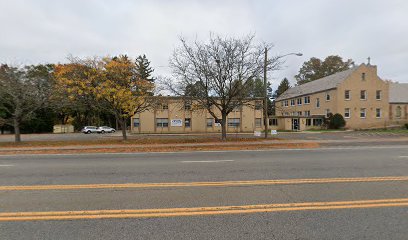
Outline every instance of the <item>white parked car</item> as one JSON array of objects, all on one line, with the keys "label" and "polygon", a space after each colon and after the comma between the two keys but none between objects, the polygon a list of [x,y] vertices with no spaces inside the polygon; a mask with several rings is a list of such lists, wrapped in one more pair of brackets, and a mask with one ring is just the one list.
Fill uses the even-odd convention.
[{"label": "white parked car", "polygon": [[86,126],[80,131],[84,133],[85,133],[85,134],[96,133],[98,128],[95,126]]},{"label": "white parked car", "polygon": [[103,133],[101,134],[106,133],[114,133],[115,131],[115,129],[107,126],[101,126],[97,128],[97,133]]}]

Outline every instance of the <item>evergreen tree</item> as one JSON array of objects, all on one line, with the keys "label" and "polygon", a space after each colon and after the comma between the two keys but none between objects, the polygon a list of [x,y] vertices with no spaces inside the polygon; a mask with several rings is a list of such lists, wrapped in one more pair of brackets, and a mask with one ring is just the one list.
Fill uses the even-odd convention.
[{"label": "evergreen tree", "polygon": [[275,90],[274,97],[276,98],[278,97],[291,87],[289,82],[287,78],[284,78],[279,85],[276,91]]},{"label": "evergreen tree", "polygon": [[143,56],[141,55],[138,57],[137,58],[135,63],[136,65],[137,76],[141,79],[151,81],[149,82],[153,82],[154,80],[154,79],[151,75],[154,71],[155,70],[151,67],[150,66],[150,62],[147,58],[145,54]]}]

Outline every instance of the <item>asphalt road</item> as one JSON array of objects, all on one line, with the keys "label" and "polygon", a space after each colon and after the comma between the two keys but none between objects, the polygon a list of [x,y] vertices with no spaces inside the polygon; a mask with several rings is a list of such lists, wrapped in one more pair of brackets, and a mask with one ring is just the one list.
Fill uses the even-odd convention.
[{"label": "asphalt road", "polygon": [[408,145],[397,146],[348,147],[300,150],[159,153],[14,156],[0,156],[0,239],[405,239],[408,235]]}]

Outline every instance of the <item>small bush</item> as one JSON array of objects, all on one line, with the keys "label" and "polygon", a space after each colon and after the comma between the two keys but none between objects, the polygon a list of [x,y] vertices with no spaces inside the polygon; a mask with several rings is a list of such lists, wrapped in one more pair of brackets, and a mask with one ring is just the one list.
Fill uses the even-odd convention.
[{"label": "small bush", "polygon": [[343,128],[346,124],[346,123],[342,115],[338,113],[335,114],[331,116],[329,116],[328,123],[329,130],[330,129],[338,129]]}]

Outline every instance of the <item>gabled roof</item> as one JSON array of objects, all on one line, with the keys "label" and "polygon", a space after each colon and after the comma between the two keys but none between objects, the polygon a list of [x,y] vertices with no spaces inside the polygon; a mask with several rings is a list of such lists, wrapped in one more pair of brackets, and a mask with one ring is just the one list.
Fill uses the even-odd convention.
[{"label": "gabled roof", "polygon": [[389,90],[389,102],[392,103],[408,103],[408,83],[390,83]]},{"label": "gabled roof", "polygon": [[291,98],[323,91],[336,88],[341,83],[349,77],[351,73],[352,73],[359,67],[357,66],[350,69],[327,76],[326,77],[309,82],[302,85],[296,86],[289,89],[275,100],[278,101],[285,100]]}]

